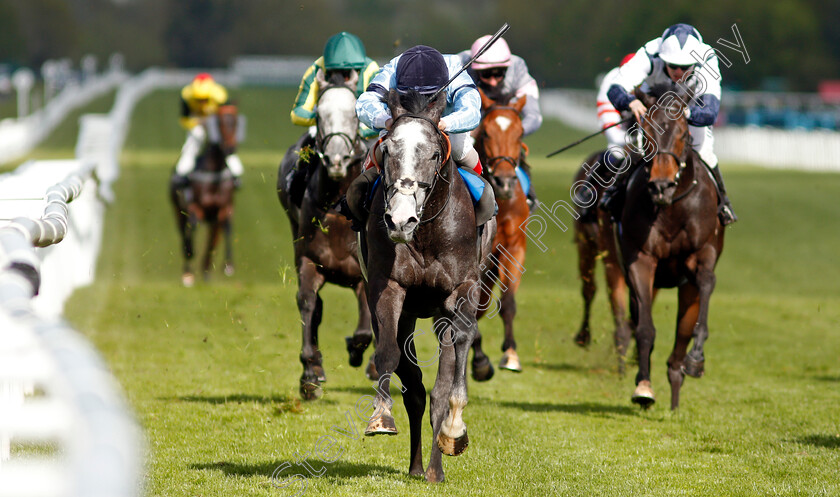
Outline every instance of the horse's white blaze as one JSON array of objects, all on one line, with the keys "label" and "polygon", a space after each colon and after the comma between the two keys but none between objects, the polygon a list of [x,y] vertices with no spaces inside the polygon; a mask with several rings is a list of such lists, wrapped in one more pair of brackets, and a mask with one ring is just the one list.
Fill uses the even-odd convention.
[{"label": "horse's white blaze", "polygon": [[[335,133],[343,133],[352,139],[357,134],[358,122],[355,112],[355,94],[350,89],[337,88],[322,94],[317,111],[322,135],[327,135]],[[328,140],[323,151],[331,160],[334,168],[344,169],[347,165],[342,162],[343,157],[353,155],[353,151],[347,140],[340,137],[336,137]]]},{"label": "horse's white blaze", "polygon": [[[397,144],[396,148],[402,153],[398,159],[402,166],[399,179],[395,178],[397,182],[403,179],[417,181],[416,165],[422,158],[417,155],[423,148],[424,129],[422,124],[414,122],[408,122],[397,127],[391,139]],[[389,203],[389,209],[392,221],[397,227],[401,227],[412,217],[417,217],[417,205],[415,195],[396,192]]]},{"label": "horse's white blaze", "polygon": [[496,117],[495,121],[502,131],[506,131],[508,127],[512,124],[513,120],[509,118],[504,116],[500,116]]}]

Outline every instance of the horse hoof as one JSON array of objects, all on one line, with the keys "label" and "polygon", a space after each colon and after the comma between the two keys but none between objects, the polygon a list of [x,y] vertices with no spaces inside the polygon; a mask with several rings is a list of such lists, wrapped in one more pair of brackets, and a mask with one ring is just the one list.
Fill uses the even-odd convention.
[{"label": "horse hoof", "polygon": [[184,273],[182,276],[182,283],[184,287],[190,288],[194,286],[195,282],[195,278],[194,274],[190,273]]},{"label": "horse hoof", "polygon": [[313,364],[313,371],[316,375],[319,383],[323,383],[327,381],[323,367],[319,364],[315,364],[314,366]]},{"label": "horse hoof", "polygon": [[643,408],[646,409],[655,403],[655,399],[651,384],[649,380],[642,380],[637,386],[631,398],[632,402],[638,404]]},{"label": "horse hoof", "polygon": [[696,378],[701,378],[704,374],[704,365],[705,361],[703,360],[698,361],[693,359],[689,356],[686,356],[683,364],[681,368],[682,372],[687,375]]},{"label": "horse hoof", "polygon": [[441,432],[438,434],[437,441],[437,445],[439,449],[443,454],[451,456],[457,456],[463,453],[467,448],[469,444],[469,439],[466,430],[463,435],[457,438],[454,438],[447,436]]},{"label": "horse hoof", "polygon": [[472,361],[472,378],[476,381],[482,382],[490,380],[494,375],[494,369],[490,360],[485,356],[484,358],[478,361]]},{"label": "horse hoof", "polygon": [[582,330],[574,337],[575,344],[583,348],[588,347],[591,343],[591,335],[588,331]]},{"label": "horse hoof", "polygon": [[425,472],[425,478],[428,483],[442,483],[444,480],[444,475],[442,471],[438,471],[430,468]]},{"label": "horse hoof", "polygon": [[346,346],[349,356],[349,364],[353,367],[359,367],[362,365],[364,352],[367,347],[362,347],[359,345],[357,345],[352,337],[345,337]]},{"label": "horse hoof", "polygon": [[370,360],[365,373],[367,379],[374,381],[379,381],[379,375],[377,371],[375,366],[374,361]]},{"label": "horse hoof", "polygon": [[381,414],[381,415],[370,421],[365,431],[365,436],[384,435],[396,435],[399,433],[395,425],[394,418],[388,414]]},{"label": "horse hoof", "polygon": [[518,373],[522,371],[521,363],[515,350],[516,349],[510,348],[504,352],[504,356],[500,362],[499,368]]},{"label": "horse hoof", "polygon": [[300,394],[302,399],[307,401],[316,400],[323,396],[323,390],[320,385],[316,382],[308,381],[302,379],[300,385]]},{"label": "horse hoof", "polygon": [[229,277],[234,275],[235,269],[234,271],[234,267],[232,264],[226,263],[223,270],[225,275]]}]

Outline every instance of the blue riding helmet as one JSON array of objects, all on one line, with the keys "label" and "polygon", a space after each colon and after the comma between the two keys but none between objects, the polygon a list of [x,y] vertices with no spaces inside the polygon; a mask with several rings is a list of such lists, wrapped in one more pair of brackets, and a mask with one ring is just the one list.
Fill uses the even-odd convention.
[{"label": "blue riding helmet", "polygon": [[402,94],[409,90],[414,90],[422,94],[429,95],[434,93],[448,83],[449,75],[448,67],[441,53],[435,49],[424,45],[419,45],[409,49],[401,55],[397,63],[396,72],[396,90]]}]

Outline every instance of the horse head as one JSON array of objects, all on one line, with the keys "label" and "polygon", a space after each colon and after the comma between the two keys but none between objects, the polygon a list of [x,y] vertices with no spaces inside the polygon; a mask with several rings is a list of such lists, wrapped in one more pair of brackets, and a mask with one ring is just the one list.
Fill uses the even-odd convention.
[{"label": "horse head", "polygon": [[641,125],[646,139],[644,156],[651,158],[646,164],[648,175],[648,190],[654,203],[658,205],[670,205],[673,201],[681,175],[689,159],[691,152],[691,141],[686,114],[686,110],[692,97],[690,93],[681,88],[675,91],[670,87],[658,86],[651,89],[649,94],[637,88],[634,95],[648,108]]},{"label": "horse head", "polygon": [[317,124],[316,151],[331,180],[338,181],[346,177],[352,164],[361,160],[364,153],[364,146],[358,134],[359,122],[355,112],[356,90],[359,75],[357,71],[351,70],[346,74],[340,71],[334,72],[327,81],[322,71],[318,70],[315,76],[320,88],[320,93],[317,108]]},{"label": "horse head", "polygon": [[398,243],[407,243],[412,240],[416,229],[420,224],[424,208],[441,173],[441,169],[450,159],[450,147],[448,139],[437,127],[446,104],[443,94],[430,103],[428,97],[412,91],[402,96],[393,89],[386,98],[392,117],[392,126],[382,143],[383,151],[383,178],[385,189],[385,207],[384,222],[391,240]]},{"label": "horse head", "polygon": [[235,152],[243,133],[243,128],[240,127],[240,118],[237,107],[232,104],[226,104],[219,107],[216,114],[210,120],[207,128],[210,142],[218,146],[223,156],[231,155]]},{"label": "horse head", "polygon": [[479,90],[482,101],[482,110],[484,115],[476,137],[479,152],[483,164],[489,174],[496,198],[505,200],[513,198],[516,192],[517,177],[515,169],[519,166],[521,154],[525,147],[522,142],[523,130],[520,114],[526,102],[526,96],[521,97],[513,104],[508,103],[515,95],[507,95],[496,101],[489,98],[483,91]]}]

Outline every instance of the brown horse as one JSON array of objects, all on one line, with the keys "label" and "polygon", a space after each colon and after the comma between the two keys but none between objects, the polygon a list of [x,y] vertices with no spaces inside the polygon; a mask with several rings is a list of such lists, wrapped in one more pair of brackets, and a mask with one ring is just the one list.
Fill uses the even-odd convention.
[{"label": "brown horse", "polygon": [[592,205],[581,212],[574,224],[574,239],[578,250],[579,274],[582,284],[582,294],[584,301],[583,319],[579,330],[574,339],[576,344],[586,348],[591,342],[590,320],[591,307],[597,288],[594,274],[597,260],[601,259],[604,265],[605,276],[615,327],[613,336],[618,358],[619,372],[624,374],[625,358],[632,334],[632,330],[627,319],[627,307],[628,291],[617,253],[613,231],[613,222],[610,214],[595,205],[605,189],[615,181],[607,162],[614,168],[620,167],[612,156],[608,156],[608,150],[602,150],[591,155],[584,161],[574,177],[574,183],[586,182],[592,189],[579,189],[578,192],[588,192],[593,194],[592,198],[583,199],[575,205]]},{"label": "brown horse", "polygon": [[382,185],[373,195],[370,217],[363,232],[367,242],[364,256],[368,270],[368,298],[377,339],[376,368],[380,375],[372,416],[365,431],[365,435],[398,434],[392,410],[390,387],[394,372],[398,375],[410,426],[410,475],[424,475],[421,438],[426,392],[414,342],[416,319],[432,317],[439,342],[438,357],[421,362],[425,365],[439,364],[431,396],[430,413],[434,448],[425,475],[427,481],[438,482],[444,479],[441,454],[458,455],[467,448],[468,438],[463,416],[467,403],[466,370],[470,348],[477,330],[476,312],[478,307],[480,261],[488,254],[495,234],[495,219],[489,219],[479,237],[471,197],[451,157],[449,140],[437,127],[446,104],[445,94],[430,103],[427,97],[413,91],[401,97],[392,89],[388,96],[388,104],[393,120],[388,134],[382,142],[384,156],[380,178]]},{"label": "brown horse", "polygon": [[182,281],[185,286],[193,286],[195,277],[191,268],[191,262],[194,254],[193,245],[193,235],[199,222],[207,222],[209,227],[207,243],[201,267],[205,281],[209,278],[215,249],[223,232],[225,237],[224,275],[231,276],[234,272],[232,253],[231,225],[234,209],[234,181],[232,175],[226,166],[226,157],[235,152],[239,139],[240,120],[236,106],[228,104],[219,107],[217,113],[204,121],[201,125],[205,127],[208,138],[205,148],[198,158],[194,171],[188,175],[190,185],[184,191],[172,186],[170,192],[182,241],[184,260]]},{"label": "brown horse", "polygon": [[[527,154],[527,146],[522,142],[523,130],[520,114],[526,102],[525,96],[510,104],[513,94],[494,102],[481,91],[483,118],[475,133],[477,150],[484,168],[484,175],[493,187],[498,206],[496,236],[492,243],[493,250],[484,263],[488,268],[482,267],[482,286],[488,290],[481,293],[478,317],[485,315],[488,311],[501,314],[503,320],[505,337],[501,347],[503,355],[498,367],[520,373],[522,369],[516,350],[513,328],[516,306],[515,298],[524,270],[524,262],[527,245],[526,227],[529,211],[526,196],[516,170],[520,165],[522,156]],[[490,305],[491,290],[497,282],[501,293],[501,302],[495,306]],[[477,356],[481,356],[481,336],[479,331],[473,345]],[[473,376],[476,377],[480,369],[473,365]]]},{"label": "brown horse", "polygon": [[[350,81],[345,81],[340,73],[328,81],[318,72],[320,92],[317,108],[317,134],[314,140],[314,149],[306,145],[312,141],[307,133],[288,149],[279,166],[277,188],[278,197],[290,220],[298,280],[297,302],[302,322],[302,347],[300,357],[303,368],[300,384],[300,392],[303,399],[312,400],[322,395],[321,383],[326,382],[321,353],[318,347],[318,331],[323,313],[323,302],[319,293],[326,282],[353,289],[358,302],[358,325],[353,337],[346,339],[351,365],[357,367],[363,363],[363,354],[373,337],[361,268],[358,262],[356,236],[349,221],[332,208],[361,170],[361,162],[366,150],[366,144],[358,134],[359,122],[355,112],[357,74],[354,70]],[[288,191],[287,179],[292,168],[297,167],[299,156],[310,172],[300,206],[291,199],[295,192]],[[373,367],[371,358],[369,377]]]},{"label": "brown horse", "polygon": [[[691,95],[654,88],[651,95],[636,90],[636,95],[649,109],[641,124],[645,137],[645,157],[650,157],[631,175],[624,206],[617,229],[617,237],[631,294],[632,317],[634,322],[639,365],[632,401],[646,408],[655,401],[650,379],[650,356],[654,346],[655,330],[651,310],[656,289],[679,287],[676,338],[672,352],[667,362],[671,394],[671,409],[678,408],[680,387],[686,374],[699,378],[704,372],[704,344],[708,336],[708,315],[710,298],[716,282],[714,269],[723,249],[724,229],[717,215],[718,199],[714,181],[692,146],[688,126],[684,112]],[[688,344],[693,340],[692,348],[687,354]]]}]

